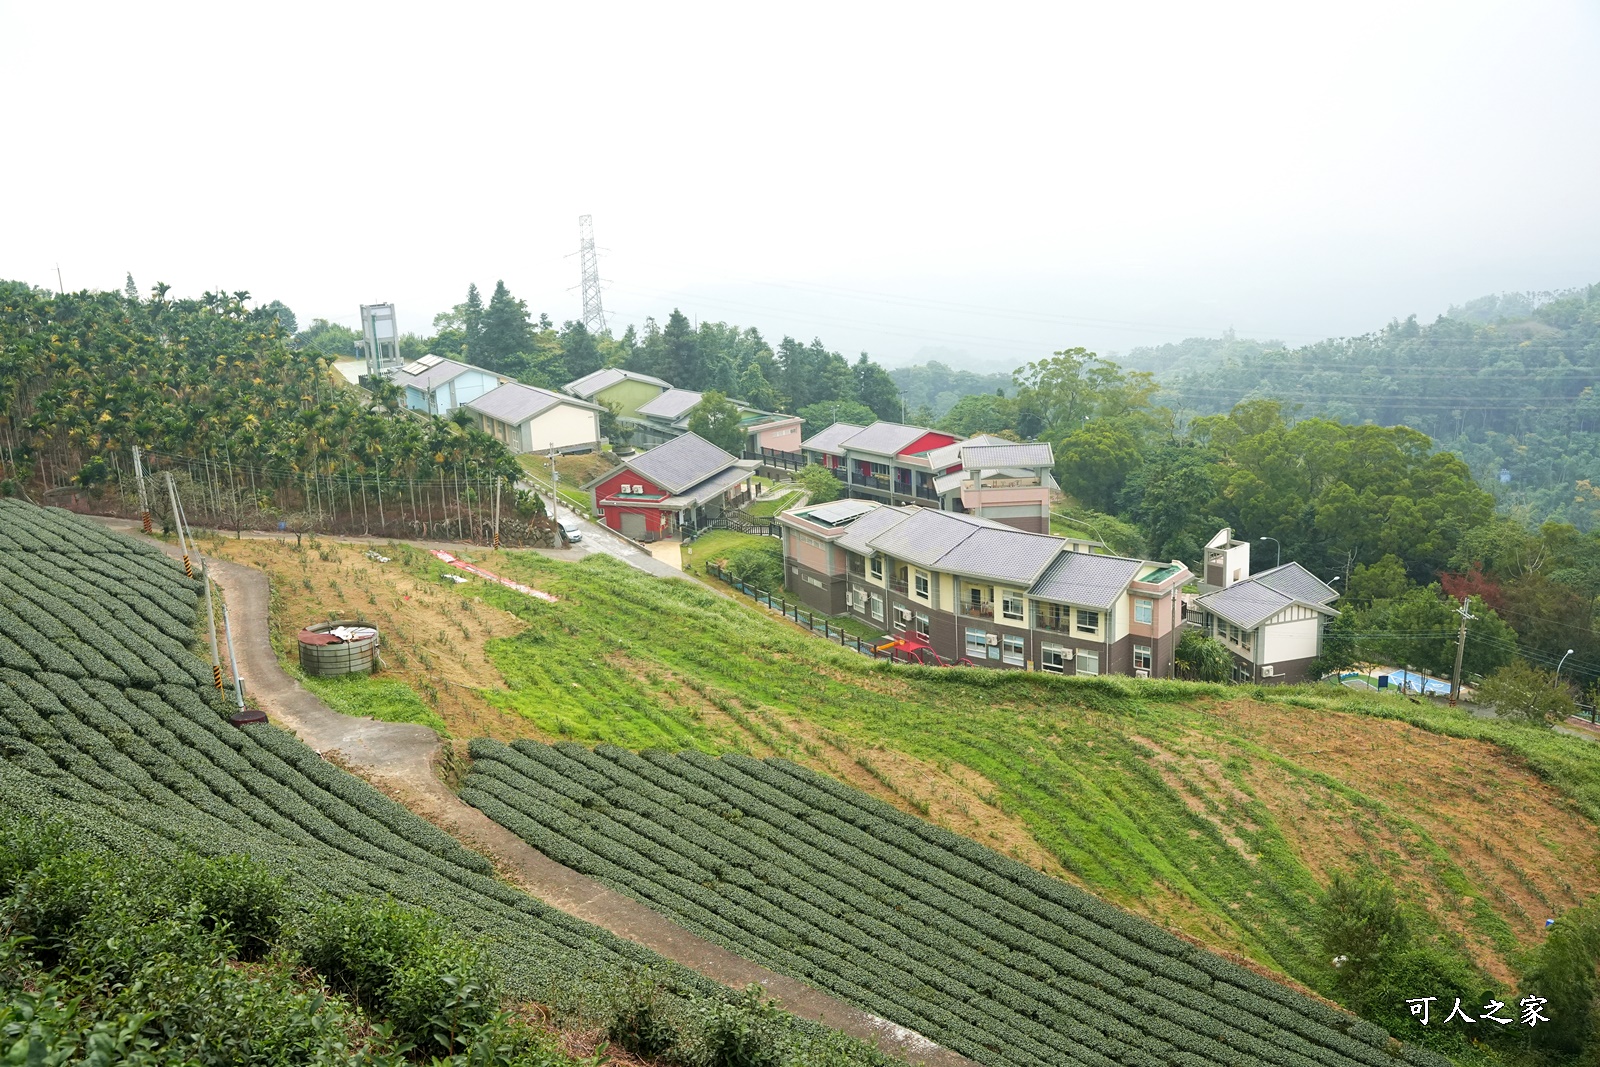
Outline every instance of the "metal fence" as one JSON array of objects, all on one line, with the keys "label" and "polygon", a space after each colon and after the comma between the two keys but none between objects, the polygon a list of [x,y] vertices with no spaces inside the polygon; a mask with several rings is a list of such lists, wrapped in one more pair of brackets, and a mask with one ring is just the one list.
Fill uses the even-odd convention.
[{"label": "metal fence", "polygon": [[[859,638],[833,623],[828,616],[815,613],[781,596],[772,594],[736,579],[714,563],[706,562],[705,573],[725,583],[759,603],[776,611],[820,637],[873,658],[908,664],[931,665],[917,654],[893,649],[881,650],[873,642]],[[879,643],[893,639],[888,634]]]}]

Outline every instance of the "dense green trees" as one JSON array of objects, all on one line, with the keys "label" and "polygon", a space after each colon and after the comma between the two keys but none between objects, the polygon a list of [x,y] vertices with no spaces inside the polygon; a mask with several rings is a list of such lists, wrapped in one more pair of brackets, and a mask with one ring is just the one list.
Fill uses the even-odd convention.
[{"label": "dense green trees", "polygon": [[689,418],[688,429],[718,447],[736,456],[743,455],[745,434],[740,422],[740,411],[721,393],[714,389],[705,393]]}]

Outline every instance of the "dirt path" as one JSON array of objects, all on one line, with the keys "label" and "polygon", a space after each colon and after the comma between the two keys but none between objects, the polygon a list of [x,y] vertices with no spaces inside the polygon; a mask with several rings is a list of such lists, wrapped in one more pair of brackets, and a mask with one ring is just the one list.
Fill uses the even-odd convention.
[{"label": "dirt path", "polygon": [[[433,765],[441,747],[438,735],[425,727],[348,717],[329,709],[280,667],[269,638],[269,590],[267,576],[259,570],[224,561],[210,561],[213,577],[228,602],[246,697],[320,753],[337,755],[342,763],[403,800],[411,809],[464,841],[490,853],[523,889],[552,906],[641,945],[734,989],[759,983],[787,1012],[831,1027],[918,1063],[944,1067],[974,1067],[973,1062],[916,1034],[793,979],[768,970],[700,938],[639,903],[546,857],[454,795],[434,774]],[[173,546],[160,546],[170,555],[179,555]]]}]

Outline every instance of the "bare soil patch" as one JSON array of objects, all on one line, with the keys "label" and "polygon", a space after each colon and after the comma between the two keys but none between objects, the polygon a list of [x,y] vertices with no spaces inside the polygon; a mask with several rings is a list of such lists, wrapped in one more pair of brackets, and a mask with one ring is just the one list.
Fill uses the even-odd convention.
[{"label": "bare soil patch", "polygon": [[1364,860],[1390,873],[1403,892],[1415,894],[1446,928],[1460,935],[1479,962],[1499,979],[1511,975],[1502,952],[1471,920],[1479,901],[1451,886],[1439,871],[1441,850],[1524,946],[1540,941],[1546,919],[1600,891],[1600,841],[1592,824],[1555,788],[1542,781],[1513,755],[1489,743],[1440,736],[1400,722],[1334,712],[1288,714],[1284,707],[1241,700],[1216,703],[1208,709],[1244,737],[1283,757],[1288,765],[1255,758],[1246,774],[1251,789],[1319,881]]},{"label": "bare soil patch", "polygon": [[[418,550],[399,546],[308,538],[298,551],[293,539],[220,539],[203,545],[209,554],[266,571],[271,581],[271,627],[273,644],[281,658],[295,661],[297,632],[306,625],[337,618],[359,618],[377,625],[381,632],[382,666],[378,676],[404,682],[442,717],[454,736],[487,736],[505,740],[544,736],[522,716],[490,705],[479,690],[505,685],[502,677],[486,655],[485,646],[491,640],[520,632],[527,623],[475,597],[463,597],[456,589],[432,586],[404,572],[397,558],[386,564],[373,557]],[[494,552],[480,552],[492,570]]]}]

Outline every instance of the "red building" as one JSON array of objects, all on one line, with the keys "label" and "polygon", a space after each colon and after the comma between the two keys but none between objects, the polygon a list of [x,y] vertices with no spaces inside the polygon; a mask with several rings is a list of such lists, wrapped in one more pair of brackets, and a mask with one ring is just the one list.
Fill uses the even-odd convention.
[{"label": "red building", "polygon": [[701,528],[748,501],[756,462],[740,460],[691,432],[630,458],[584,487],[592,492],[596,521],[637,541],[652,541],[673,537]]}]

